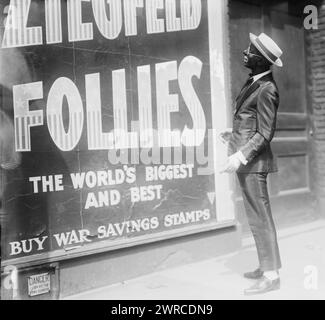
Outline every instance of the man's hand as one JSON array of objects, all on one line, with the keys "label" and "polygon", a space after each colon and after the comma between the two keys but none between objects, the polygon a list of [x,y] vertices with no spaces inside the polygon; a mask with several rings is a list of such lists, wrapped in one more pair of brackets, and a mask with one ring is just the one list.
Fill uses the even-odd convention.
[{"label": "man's hand", "polygon": [[232,156],[228,157],[228,161],[227,162],[220,171],[220,173],[232,173],[237,171],[241,164],[241,162],[239,158],[238,159],[237,154],[233,154]]},{"label": "man's hand", "polygon": [[219,134],[219,138],[222,142],[222,143],[226,144],[230,140],[232,133],[232,128],[227,128],[227,129]]}]

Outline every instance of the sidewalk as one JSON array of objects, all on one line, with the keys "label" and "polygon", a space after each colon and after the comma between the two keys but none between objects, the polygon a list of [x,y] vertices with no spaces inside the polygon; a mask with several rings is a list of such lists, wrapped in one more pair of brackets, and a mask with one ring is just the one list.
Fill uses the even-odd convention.
[{"label": "sidewalk", "polygon": [[65,299],[85,299],[108,300],[115,299],[119,300],[132,299],[158,299],[163,300],[172,299],[249,299],[325,299],[325,220],[320,220],[305,225],[292,227],[278,231],[279,243],[283,267],[280,272],[281,278],[281,289],[262,295],[247,297],[243,295],[243,289],[249,287],[253,282],[242,277],[243,272],[254,269],[257,265],[255,246],[251,237],[244,238],[242,249],[233,253],[197,263],[190,264],[162,271],[99,289],[93,290],[69,297]]}]

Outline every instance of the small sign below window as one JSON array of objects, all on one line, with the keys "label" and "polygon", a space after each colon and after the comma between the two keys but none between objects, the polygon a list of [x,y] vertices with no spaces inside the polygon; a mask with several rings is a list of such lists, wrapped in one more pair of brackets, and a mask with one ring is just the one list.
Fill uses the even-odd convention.
[{"label": "small sign below window", "polygon": [[48,273],[41,273],[43,274],[33,275],[29,277],[28,278],[28,292],[29,296],[34,296],[44,294],[50,292],[50,274]]}]

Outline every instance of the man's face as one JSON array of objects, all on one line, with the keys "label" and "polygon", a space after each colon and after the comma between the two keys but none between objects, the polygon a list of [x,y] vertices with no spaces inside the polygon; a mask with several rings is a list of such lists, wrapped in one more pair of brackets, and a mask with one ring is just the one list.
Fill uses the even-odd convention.
[{"label": "man's face", "polygon": [[252,70],[252,69],[256,68],[256,67],[263,57],[259,51],[257,49],[251,42],[247,49],[243,51],[244,57],[243,62],[244,60],[244,66]]}]

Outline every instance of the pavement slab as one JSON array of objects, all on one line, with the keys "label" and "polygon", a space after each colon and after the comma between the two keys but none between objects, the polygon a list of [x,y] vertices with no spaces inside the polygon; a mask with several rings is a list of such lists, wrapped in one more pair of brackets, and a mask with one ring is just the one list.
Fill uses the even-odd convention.
[{"label": "pavement slab", "polygon": [[280,290],[254,296],[244,296],[243,290],[253,284],[252,280],[243,278],[242,274],[247,271],[255,269],[257,265],[257,256],[253,238],[249,236],[244,238],[242,242],[242,248],[226,255],[199,262],[184,265],[164,270],[102,288],[85,292],[64,298],[68,300],[154,300],[174,300],[178,299],[187,300],[226,300],[230,299],[239,300],[325,300],[325,220],[318,220],[310,223],[283,229],[278,231],[279,244],[283,267],[280,271],[281,281],[281,286]]}]

